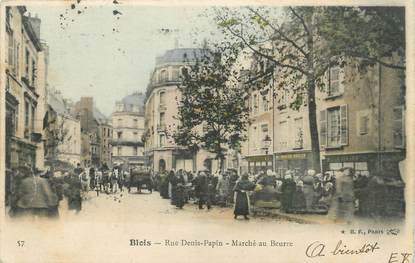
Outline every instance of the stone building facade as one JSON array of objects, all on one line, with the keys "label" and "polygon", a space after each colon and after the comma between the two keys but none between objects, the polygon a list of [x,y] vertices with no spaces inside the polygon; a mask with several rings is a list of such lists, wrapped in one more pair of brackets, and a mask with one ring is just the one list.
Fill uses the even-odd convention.
[{"label": "stone building facade", "polygon": [[5,52],[3,72],[4,76],[6,93],[6,116],[5,120],[6,124],[6,168],[14,168],[20,165],[27,165],[42,169],[44,164],[43,124],[43,120],[46,110],[46,101],[45,97],[46,87],[47,52],[45,50],[46,44],[42,43],[40,39],[40,19],[26,14],[26,8],[23,6],[7,6],[6,9],[5,25],[6,29],[5,46]]},{"label": "stone building facade", "polygon": [[115,109],[111,116],[113,129],[113,135],[111,143],[112,147],[112,160],[114,165],[120,165],[129,170],[132,166],[143,166],[147,165],[146,159],[144,155],[144,145],[142,138],[145,130],[144,123],[144,105],[145,95],[136,91],[135,93],[125,97],[120,101],[116,102]]},{"label": "stone building facade", "polygon": [[62,97],[60,91],[50,88],[47,93],[48,110],[47,117],[45,120],[45,135],[46,139],[45,148],[45,160],[51,164],[55,164],[59,163],[74,167],[79,163],[81,163],[81,128],[80,121],[73,117],[70,113],[69,103]]},{"label": "stone building facade", "polygon": [[111,165],[111,157],[112,151],[110,143],[113,135],[111,121],[94,106],[94,102],[92,97],[81,97],[80,101],[76,102],[72,108],[71,113],[74,117],[80,121],[81,129],[81,157],[82,165],[86,167],[91,166],[100,167],[104,165],[109,166]]},{"label": "stone building facade", "polygon": [[190,151],[184,147],[176,145],[171,135],[175,130],[178,124],[176,117],[178,113],[178,102],[181,96],[177,86],[180,84],[180,75],[182,70],[185,66],[195,62],[200,55],[203,49],[181,48],[166,51],[162,56],[156,58],[156,66],[150,77],[150,82],[147,88],[145,107],[145,124],[146,130],[144,135],[145,143],[145,152],[149,159],[149,167],[155,171],[159,171],[175,169],[183,169],[189,171],[194,171],[204,169],[216,170],[218,166],[216,161],[213,159],[213,155],[203,150],[196,153]]},{"label": "stone building facade", "polygon": [[388,68],[377,64],[369,68],[367,74],[359,74],[354,67],[345,67],[344,69],[332,68],[329,72],[328,83],[328,90],[320,95],[317,102],[318,112],[320,141],[322,156],[322,165],[324,170],[333,171],[343,167],[353,167],[357,173],[383,174],[394,177],[399,177],[398,162],[405,159],[406,146],[405,125],[405,74],[403,70]]}]

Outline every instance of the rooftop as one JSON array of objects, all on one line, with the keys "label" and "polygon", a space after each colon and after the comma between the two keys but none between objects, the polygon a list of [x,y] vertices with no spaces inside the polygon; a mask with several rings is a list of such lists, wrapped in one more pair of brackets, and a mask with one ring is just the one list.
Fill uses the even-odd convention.
[{"label": "rooftop", "polygon": [[195,62],[199,57],[200,59],[205,51],[205,49],[199,48],[178,48],[176,49],[167,50],[162,56],[158,56],[156,59],[156,66],[171,63]]}]

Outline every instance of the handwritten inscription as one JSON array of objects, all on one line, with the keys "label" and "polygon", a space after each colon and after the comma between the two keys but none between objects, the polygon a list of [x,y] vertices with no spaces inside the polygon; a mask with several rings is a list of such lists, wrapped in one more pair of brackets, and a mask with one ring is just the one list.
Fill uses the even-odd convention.
[{"label": "handwritten inscription", "polygon": [[389,263],[403,263],[410,262],[410,259],[412,255],[412,253],[400,253],[392,252],[390,256],[388,262]]},{"label": "handwritten inscription", "polygon": [[327,246],[323,243],[319,241],[314,242],[310,244],[307,248],[305,252],[306,256],[310,258],[320,257],[324,257],[327,253],[335,256],[348,255],[355,255],[373,253],[380,248],[377,242],[371,243],[366,243],[361,246],[357,248],[351,248],[347,245],[344,244],[342,240],[339,240],[337,244],[333,249],[326,253]]}]

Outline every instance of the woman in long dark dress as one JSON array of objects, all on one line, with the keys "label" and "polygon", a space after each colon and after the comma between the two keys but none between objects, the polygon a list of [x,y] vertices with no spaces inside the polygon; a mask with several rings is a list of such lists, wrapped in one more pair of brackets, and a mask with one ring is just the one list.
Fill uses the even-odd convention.
[{"label": "woman in long dark dress", "polygon": [[176,206],[180,208],[183,207],[184,197],[184,178],[182,174],[180,173],[176,173],[173,178],[172,176],[170,183],[172,184],[172,193],[171,204]]},{"label": "woman in long dark dress", "polygon": [[163,173],[161,176],[160,181],[160,196],[165,199],[167,199],[169,198],[168,193],[168,187],[169,183],[167,174]]},{"label": "woman in long dark dress", "polygon": [[303,183],[301,180],[297,182],[296,186],[296,190],[294,194],[293,203],[293,212],[298,213],[304,213],[306,210],[306,201],[303,190]]},{"label": "woman in long dark dress", "polygon": [[287,173],[281,187],[282,195],[282,201],[281,199],[282,210],[287,213],[288,213],[292,212],[293,208],[293,203],[296,190],[296,183],[293,181],[291,173]]},{"label": "woman in long dark dress", "polygon": [[255,186],[255,184],[249,181],[248,176],[247,174],[244,174],[241,179],[242,180],[237,181],[234,188],[235,196],[234,218],[236,219],[238,215],[243,215],[245,219],[250,219],[248,218],[249,212],[249,199],[248,192],[254,190]]},{"label": "woman in long dark dress", "polygon": [[179,180],[175,188],[175,203],[176,207],[182,209],[185,203],[185,196],[184,192],[185,192],[184,180]]}]

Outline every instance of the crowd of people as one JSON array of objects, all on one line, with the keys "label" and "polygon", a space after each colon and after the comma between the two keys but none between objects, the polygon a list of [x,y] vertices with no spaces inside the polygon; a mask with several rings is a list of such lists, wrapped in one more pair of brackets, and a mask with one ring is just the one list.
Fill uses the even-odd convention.
[{"label": "crowd of people", "polygon": [[376,175],[371,176],[367,173],[355,173],[353,169],[347,167],[334,172],[317,173],[310,169],[301,174],[293,170],[287,170],[283,177],[270,170],[260,172],[256,174],[244,173],[240,177],[234,169],[223,172],[210,173],[209,171],[201,171],[194,173],[181,170],[157,173],[154,175],[155,189],[160,192],[161,197],[171,199],[171,203],[179,208],[192,201],[198,204],[199,209],[203,209],[205,205],[209,209],[214,205],[225,207],[233,204],[235,218],[240,215],[247,219],[251,210],[274,208],[286,213],[304,213],[327,214],[336,221],[345,222],[350,222],[355,215],[376,217],[385,215],[385,204],[384,197],[387,192],[383,177]]},{"label": "crowd of people", "polygon": [[59,216],[58,208],[61,201],[66,202],[68,210],[78,214],[82,209],[82,202],[86,199],[89,191],[96,191],[97,195],[101,193],[111,194],[123,191],[125,186],[130,191],[130,186],[128,183],[129,173],[117,167],[110,170],[106,164],[101,165],[99,169],[95,167],[86,168],[82,168],[78,163],[75,169],[62,171],[63,170],[54,171],[50,169],[43,171],[37,170],[29,166],[23,165],[13,170],[6,171],[6,205],[10,207],[9,212],[10,216],[15,217],[30,216],[55,218]]},{"label": "crowd of people", "polygon": [[[140,173],[132,169],[124,170],[116,166],[110,169],[105,163],[99,167],[82,168],[79,164],[71,171],[39,171],[27,166],[22,166],[6,173],[6,202],[10,209],[10,215],[16,217],[27,215],[50,217],[59,217],[58,207],[61,201],[66,202],[69,210],[78,213],[82,208],[82,203],[87,197],[88,191],[95,191],[97,196],[101,193],[112,194],[136,187],[140,191],[143,184],[151,192],[156,189],[162,198],[171,199],[171,204],[181,209],[188,203],[196,203],[199,209],[210,209],[214,206],[229,207],[233,205],[234,209],[234,217],[243,216],[246,220],[251,211],[274,209],[287,213],[307,213],[330,214],[335,220],[350,222],[355,214],[363,216],[378,217],[387,216],[392,207],[402,213],[404,206],[403,185],[398,183],[385,183],[387,176],[373,175],[366,173],[356,174],[352,168],[346,168],[333,172],[317,173],[313,170],[307,170],[303,175],[293,170],[287,170],[283,177],[270,170],[262,171],[255,174],[243,173],[240,177],[236,170],[231,169],[212,173],[207,170],[192,172],[181,170],[175,170],[154,173],[147,171]],[[388,205],[395,198],[396,202]],[[391,194],[398,196],[390,198]],[[393,190],[387,190],[392,186]]]}]

